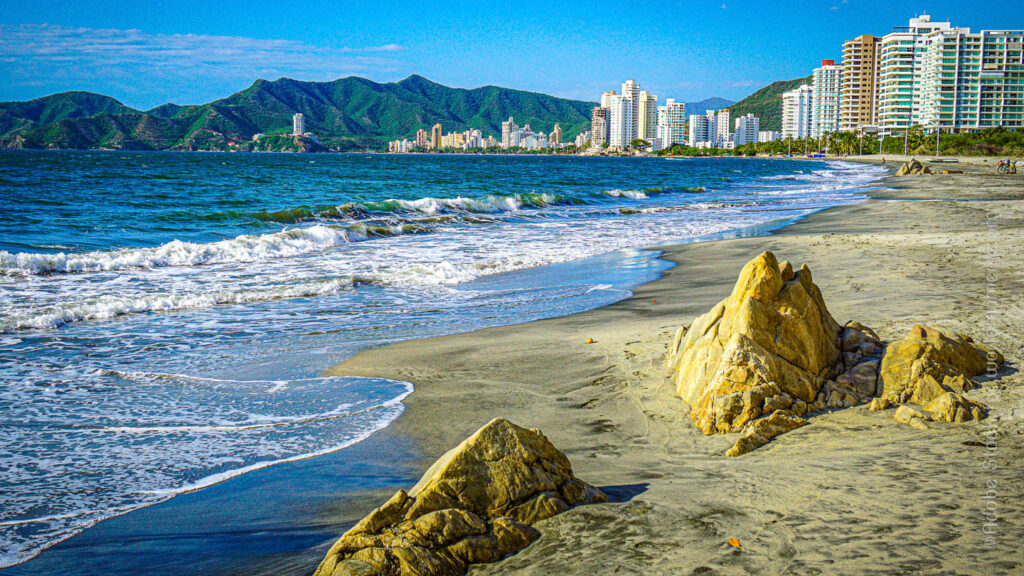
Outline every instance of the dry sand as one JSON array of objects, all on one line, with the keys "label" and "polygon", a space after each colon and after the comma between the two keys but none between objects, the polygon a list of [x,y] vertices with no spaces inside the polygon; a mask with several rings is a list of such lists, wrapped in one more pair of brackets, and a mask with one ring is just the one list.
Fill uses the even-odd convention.
[{"label": "dry sand", "polygon": [[[407,399],[407,411],[386,433],[413,440],[425,456],[422,468],[492,418],[502,415],[521,425],[540,428],[571,459],[578,477],[608,489],[618,502],[577,508],[538,524],[543,537],[523,551],[496,564],[473,566],[470,574],[1024,574],[1024,558],[1018,540],[1024,533],[1024,378],[1017,370],[1024,355],[1024,177],[985,174],[892,178],[865,203],[823,211],[768,237],[665,247],[664,257],[679,264],[657,281],[640,287],[632,299],[577,315],[447,337],[407,342],[365,352],[330,370],[330,374],[390,377],[414,382],[417,391]],[[891,411],[873,412],[861,406],[810,417],[811,423],[740,459],[723,457],[737,435],[704,436],[689,422],[687,406],[675,396],[663,360],[673,332],[727,296],[743,263],[767,248],[783,259],[809,265],[833,315],[841,322],[854,319],[874,328],[885,340],[902,337],[914,323],[940,324],[967,333],[1005,353],[1009,366],[969,396],[991,406],[990,418],[980,423],[934,424],[925,432],[894,422]],[[357,512],[366,513],[391,494],[372,494]],[[726,540],[739,537],[743,550],[732,549]],[[991,447],[963,444],[991,441]]]}]

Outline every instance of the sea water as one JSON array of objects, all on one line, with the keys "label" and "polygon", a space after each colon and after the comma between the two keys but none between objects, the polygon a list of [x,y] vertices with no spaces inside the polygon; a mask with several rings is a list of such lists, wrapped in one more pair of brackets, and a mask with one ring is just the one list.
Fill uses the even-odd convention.
[{"label": "sea water", "polygon": [[393,342],[574,313],[626,298],[631,288],[655,277],[667,265],[641,248],[776,224],[828,206],[860,201],[866,188],[882,174],[879,168],[841,162],[496,156],[304,155],[88,152],[0,152],[0,568],[20,563],[97,522],[261,467],[347,448],[395,420],[414,384],[382,379],[318,377],[319,372],[360,350]]}]

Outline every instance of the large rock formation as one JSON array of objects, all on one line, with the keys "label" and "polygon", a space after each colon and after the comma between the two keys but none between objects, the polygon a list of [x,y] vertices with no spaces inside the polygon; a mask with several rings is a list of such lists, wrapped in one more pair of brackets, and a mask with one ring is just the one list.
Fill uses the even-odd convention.
[{"label": "large rock formation", "polygon": [[[880,397],[870,408],[883,409],[891,405],[900,404],[895,416],[897,420],[920,427],[914,420],[927,421],[962,422],[983,417],[985,405],[965,399],[963,393],[978,385],[970,379],[989,370],[998,368],[1004,361],[1003,356],[996,351],[974,341],[968,336],[939,328],[915,325],[906,339],[889,344],[882,360],[879,378],[881,384]],[[924,406],[920,410],[907,404]]]},{"label": "large rock formation", "polygon": [[[739,432],[756,419],[781,410],[796,420],[809,410],[853,405],[875,395],[881,342],[871,330],[853,322],[842,328],[830,314],[807,266],[795,271],[787,261],[780,265],[773,254],[767,251],[745,265],[730,296],[678,332],[668,354],[668,365],[675,373],[677,392],[691,407],[691,420],[706,434]],[[747,452],[758,439],[770,440],[763,430],[778,430],[778,425],[756,424],[767,428],[752,430],[730,453],[737,454]]]},{"label": "large rock formation", "polygon": [[968,336],[939,328],[915,325],[907,338],[889,344],[882,359],[880,377],[882,388],[880,396],[894,403],[926,404],[947,391],[962,393],[976,386],[970,379],[1002,364],[1004,360],[1001,354],[983,345],[976,343]]},{"label": "large rock formation", "polygon": [[461,575],[471,563],[494,562],[525,547],[540,535],[530,524],[562,512],[577,504],[608,501],[600,490],[574,477],[569,461],[540,431],[524,429],[500,418],[492,421],[439,459],[408,493],[401,490],[342,536],[331,548],[314,576],[370,575],[405,576]]}]

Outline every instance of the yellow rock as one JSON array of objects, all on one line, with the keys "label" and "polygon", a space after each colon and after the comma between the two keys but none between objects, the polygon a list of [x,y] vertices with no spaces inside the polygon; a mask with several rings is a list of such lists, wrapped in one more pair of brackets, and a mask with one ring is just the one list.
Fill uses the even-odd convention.
[{"label": "yellow rock", "polygon": [[691,420],[707,434],[741,431],[748,422],[768,413],[764,408],[779,409],[798,400],[805,405],[813,405],[825,381],[834,378],[842,364],[839,337],[841,328],[827,310],[819,289],[813,282],[810,270],[804,265],[795,273],[787,262],[780,265],[771,252],[765,252],[745,265],[730,296],[696,319],[688,329],[679,331],[668,356],[668,365],[674,370],[677,392],[691,407]]},{"label": "yellow rock", "polygon": [[892,404],[887,399],[881,398],[873,398],[868,407],[870,411],[871,410],[885,410],[889,408]]},{"label": "yellow rock", "polygon": [[954,392],[947,392],[932,400],[924,408],[936,421],[953,422],[962,422],[983,417],[986,406],[982,404],[973,402]]},{"label": "yellow rock", "polygon": [[524,429],[500,418],[492,421],[440,458],[408,493],[401,490],[348,531],[334,544],[316,571],[315,576],[382,575],[452,576],[464,574],[469,564],[495,561],[520,550],[540,536],[530,524],[555,515],[577,504],[608,501],[600,490],[574,477],[569,461],[540,431]]},{"label": "yellow rock", "polygon": [[726,452],[726,456],[733,457],[745,454],[769,442],[775,437],[807,424],[807,420],[798,417],[790,412],[781,410],[774,412],[770,415],[752,422],[745,427],[743,436],[737,440],[733,447]]},{"label": "yellow rock", "polygon": [[1003,363],[1003,357],[999,353],[973,341],[970,337],[938,328],[915,325],[907,338],[889,344],[882,359],[879,377],[882,385],[882,396],[894,403],[910,402],[920,404],[926,404],[941,395],[949,391],[961,392],[974,386],[969,379]]}]

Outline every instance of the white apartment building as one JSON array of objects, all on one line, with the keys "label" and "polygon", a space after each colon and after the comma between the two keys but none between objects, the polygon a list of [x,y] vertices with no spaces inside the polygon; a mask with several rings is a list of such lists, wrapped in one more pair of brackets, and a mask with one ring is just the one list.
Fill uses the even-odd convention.
[{"label": "white apartment building", "polygon": [[633,79],[629,79],[622,84],[622,90],[621,95],[629,100],[629,108],[627,113],[630,118],[629,128],[630,132],[628,142],[638,137],[638,121],[640,112],[639,108],[641,88],[639,84]]},{"label": "white apartment building", "polygon": [[742,146],[748,144],[757,144],[760,125],[759,119],[752,114],[748,114],[735,119],[735,129],[732,140],[734,146]]},{"label": "white apartment building", "polygon": [[842,67],[835,64],[834,60],[823,60],[821,67],[814,69],[812,81],[813,94],[810,133],[812,138],[818,138],[827,133],[839,130],[841,94],[841,85],[840,81]]},{"label": "white apartment building", "polygon": [[515,123],[513,118],[511,115],[508,120],[502,123],[501,128],[501,147],[506,149],[512,146],[512,134],[520,129]]},{"label": "white apartment building", "polygon": [[677,102],[673,99],[667,99],[665,105],[658,107],[656,136],[660,141],[661,148],[668,148],[677,144],[683,145],[687,144],[686,124],[685,103]]},{"label": "white apartment building", "polygon": [[730,129],[732,125],[730,122],[730,113],[728,108],[717,111],[715,118],[715,145],[719,147],[726,147],[724,144],[731,141]]},{"label": "white apartment building", "polygon": [[972,33],[969,28],[954,28],[949,30],[939,30],[926,35],[918,76],[916,97],[917,123],[926,128],[959,131],[972,131],[999,126],[1012,127],[1024,127],[1024,30],[995,30]]},{"label": "white apartment building", "polygon": [[709,110],[703,115],[691,115],[689,118],[689,124],[688,145],[694,147],[713,147],[716,136],[715,117],[715,112]]},{"label": "white apartment building", "polygon": [[883,133],[901,131],[920,122],[921,114],[920,83],[922,79],[921,70],[928,35],[935,31],[950,30],[950,22],[931,22],[930,16],[926,14],[910,19],[908,26],[896,29],[880,39],[878,63],[877,123]]},{"label": "white apartment building", "polygon": [[647,91],[641,91],[639,94],[637,107],[638,111],[637,120],[637,138],[643,139],[648,141],[657,137],[658,115],[657,96],[651,94]]},{"label": "white apartment building", "polygon": [[776,131],[759,131],[758,136],[758,142],[769,142],[779,140],[781,139],[781,133]]},{"label": "white apartment building", "polygon": [[296,136],[300,136],[306,133],[304,121],[304,115],[301,113],[297,113],[293,115],[293,130],[292,134]]},{"label": "white apartment building", "polygon": [[610,95],[608,99],[608,132],[609,136],[608,140],[610,147],[621,148],[627,147],[636,134],[635,123],[635,116],[631,113],[636,100],[620,95]]},{"label": "white apartment building", "polygon": [[813,99],[813,88],[808,85],[802,85],[796,89],[782,94],[782,134],[784,138],[804,139],[810,137],[811,125],[811,115]]}]

